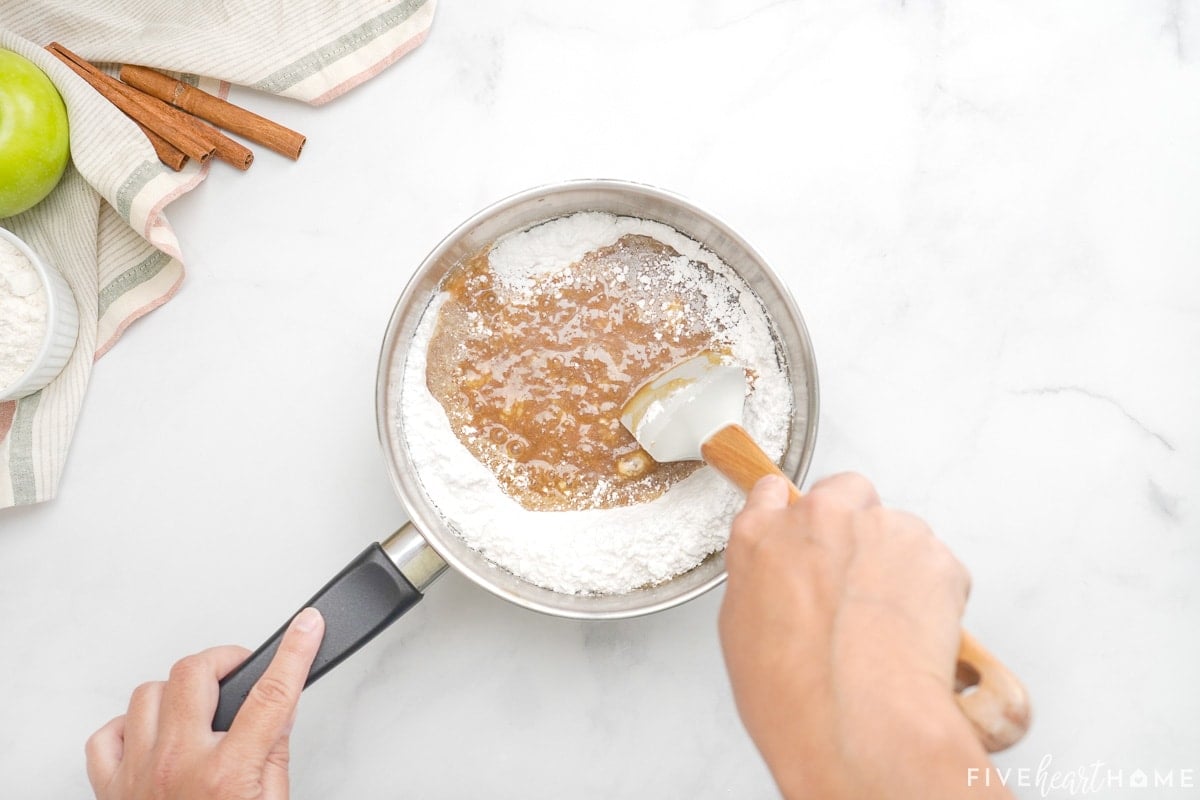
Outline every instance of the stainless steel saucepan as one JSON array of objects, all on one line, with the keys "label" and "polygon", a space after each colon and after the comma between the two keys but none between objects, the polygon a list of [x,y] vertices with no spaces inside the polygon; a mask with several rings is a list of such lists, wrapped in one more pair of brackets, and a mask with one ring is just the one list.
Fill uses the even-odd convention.
[{"label": "stainless steel saucepan", "polygon": [[[817,373],[809,338],[800,314],[784,285],[751,247],[725,224],[679,197],[649,186],[610,180],[588,180],[531,189],[494,204],[464,222],[432,251],[411,279],[395,307],[384,338],[377,372],[376,409],[378,430],[391,480],[411,520],[381,543],[373,543],[304,605],[318,607],[326,621],[326,634],[307,680],[310,684],[350,655],[415,605],[427,588],[449,565],[488,591],[531,610],[576,619],[619,619],[665,610],[698,596],[721,583],[726,577],[723,552],[714,553],[694,568],[663,583],[620,594],[572,596],[543,588],[495,566],[465,544],[426,496],[410,454],[420,443],[407,440],[398,397],[411,341],[422,316],[448,271],[462,260],[505,234],[578,211],[599,211],[662,222],[706,246],[737,272],[757,294],[771,319],[793,391],[793,416],[778,423],[789,426],[788,444],[780,467],[797,485],[803,482],[814,450],[818,412]],[[225,731],[279,646],[286,624],[223,681],[213,729]],[[713,525],[728,525],[727,520],[714,520]]]}]

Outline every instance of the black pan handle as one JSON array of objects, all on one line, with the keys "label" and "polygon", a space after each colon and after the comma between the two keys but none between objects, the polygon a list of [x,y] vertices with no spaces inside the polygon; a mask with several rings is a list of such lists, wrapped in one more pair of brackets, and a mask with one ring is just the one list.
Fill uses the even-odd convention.
[{"label": "black pan handle", "polygon": [[[416,580],[422,589],[446,567],[409,524],[383,544],[373,543],[331,580],[302,607],[316,607],[326,621],[324,637],[305,683],[305,688],[351,655],[419,602],[423,596],[397,565],[397,552],[403,558],[412,558],[412,553],[418,553],[417,562],[436,562],[431,575],[425,569]],[[241,664],[220,681],[219,700],[213,722],[213,731],[227,731],[253,686],[263,674],[278,648],[288,625],[286,624]],[[397,548],[392,545],[399,539],[404,539]]]}]

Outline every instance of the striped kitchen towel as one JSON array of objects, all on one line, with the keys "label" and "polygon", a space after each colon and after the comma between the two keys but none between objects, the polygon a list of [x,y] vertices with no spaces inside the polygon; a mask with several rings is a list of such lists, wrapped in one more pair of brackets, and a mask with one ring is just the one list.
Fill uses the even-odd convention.
[{"label": "striped kitchen towel", "polygon": [[326,102],[373,76],[421,43],[430,29],[436,0],[292,0],[286,3],[248,3],[232,0],[179,3],[174,0],[0,0],[0,45],[33,61],[51,77],[65,100],[70,118],[72,162],[53,194],[31,210],[0,222],[63,272],[80,308],[80,331],[76,349],[62,375],[43,390],[22,400],[0,404],[0,508],[44,501],[55,496],[94,360],[110,349],[130,323],[172,298],[184,277],[184,261],[180,245],[164,215],[164,206],[203,181],[208,169],[191,162],[178,174],[162,166],[136,126],[41,46],[56,40],[96,64],[137,63],[183,74],[204,89],[224,96],[233,83],[315,104]]}]

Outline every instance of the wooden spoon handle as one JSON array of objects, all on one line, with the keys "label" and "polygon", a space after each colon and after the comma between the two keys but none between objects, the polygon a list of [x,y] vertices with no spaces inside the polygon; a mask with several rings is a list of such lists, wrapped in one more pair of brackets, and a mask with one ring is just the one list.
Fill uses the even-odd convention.
[{"label": "wooden spoon handle", "polygon": [[704,460],[720,472],[745,493],[749,493],[759,479],[772,474],[782,477],[789,482],[789,504],[802,498],[800,491],[766,454],[742,426],[731,423],[718,431],[701,444],[701,454]]},{"label": "wooden spoon handle", "polygon": [[1025,688],[1014,674],[964,629],[961,633],[956,672],[956,700],[960,709],[974,728],[979,739],[989,752],[997,752],[1008,748],[1023,738],[1031,724],[1031,710],[1029,698]]},{"label": "wooden spoon handle", "polygon": [[[1013,673],[987,650],[971,634],[962,630],[956,668],[956,700],[961,710],[973,727],[980,741],[990,753],[1005,749],[1022,739],[1030,724],[1030,704],[1026,690]],[[749,492],[759,479],[769,474],[787,477],[740,425],[730,425],[721,429],[702,444],[701,452],[703,459],[745,492]],[[801,498],[801,493],[789,480],[791,503]]]}]

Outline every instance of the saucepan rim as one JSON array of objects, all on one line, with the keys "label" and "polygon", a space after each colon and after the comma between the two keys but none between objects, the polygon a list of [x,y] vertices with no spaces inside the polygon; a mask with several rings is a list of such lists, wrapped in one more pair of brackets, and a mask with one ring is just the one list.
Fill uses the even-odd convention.
[{"label": "saucepan rim", "polygon": [[[524,229],[543,221],[584,210],[622,212],[671,225],[713,251],[746,281],[762,301],[783,349],[793,389],[794,405],[783,469],[799,486],[806,475],[815,449],[819,403],[816,364],[810,339],[802,317],[786,286],[755,250],[725,223],[679,196],[653,186],[621,180],[588,179],[538,186],[512,195],[482,209],[454,229],[427,256],[410,279],[394,308],[381,345],[376,382],[376,413],[378,433],[391,483],[407,514],[427,543],[447,564],[479,586],[522,607],[552,615],[580,619],[615,619],[645,615],[680,605],[720,585],[726,577],[723,549],[712,554],[694,568],[662,583],[621,594],[565,594],[537,586],[496,565],[466,545],[426,495],[411,459],[398,412],[400,384],[413,332],[447,270],[465,256],[504,233]],[[505,219],[513,223],[504,231]]]}]

